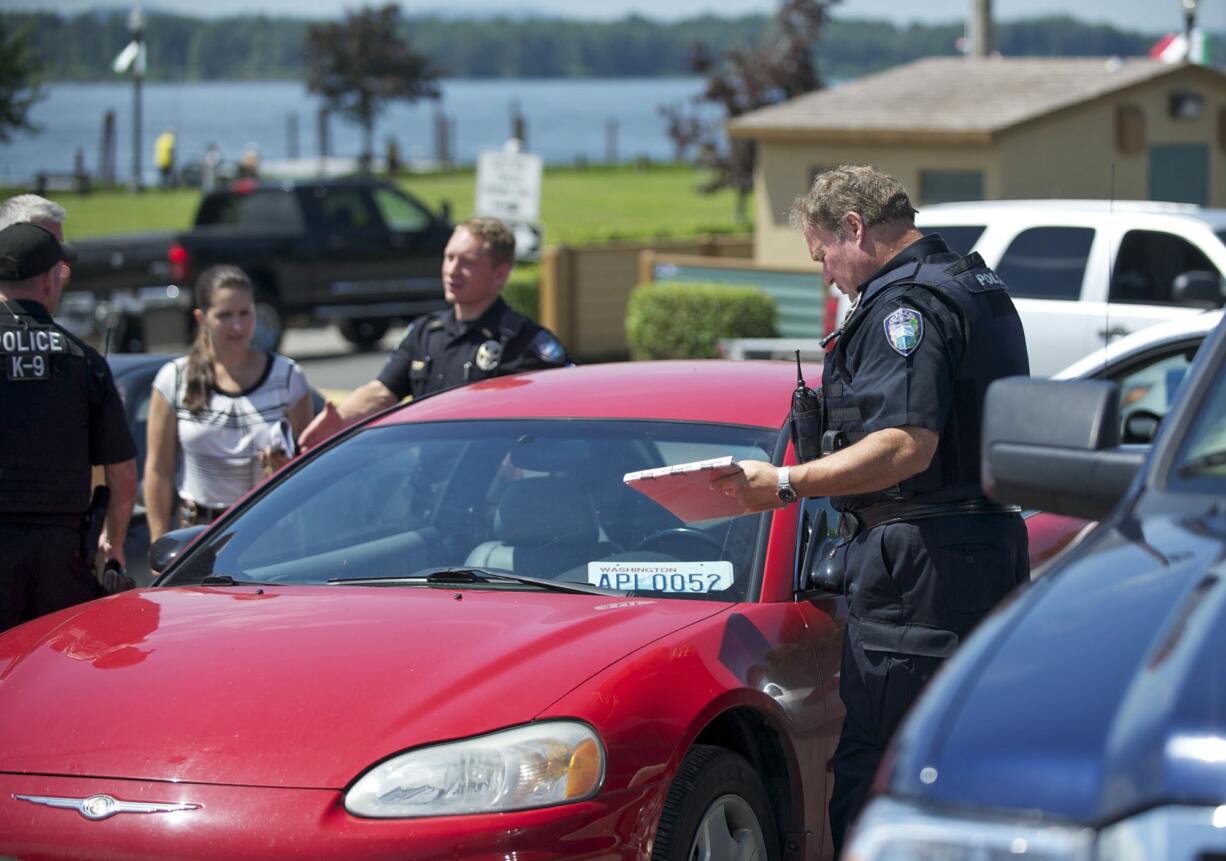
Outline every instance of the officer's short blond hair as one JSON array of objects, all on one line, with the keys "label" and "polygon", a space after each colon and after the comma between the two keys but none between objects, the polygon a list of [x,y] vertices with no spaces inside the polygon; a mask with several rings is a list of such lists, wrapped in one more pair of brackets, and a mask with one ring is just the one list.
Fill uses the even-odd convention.
[{"label": "officer's short blond hair", "polygon": [[514,234],[506,224],[498,219],[490,217],[471,217],[458,226],[482,240],[484,249],[490,256],[495,267],[514,263],[516,242]]},{"label": "officer's short blond hair", "polygon": [[797,198],[790,209],[790,222],[794,229],[802,230],[807,226],[831,231],[840,239],[844,238],[843,219],[849,213],[854,212],[860,215],[866,227],[898,221],[907,226],[914,226],[914,218],[917,213],[906,190],[898,180],[874,167],[866,165],[843,165],[818,174],[808,193]]}]

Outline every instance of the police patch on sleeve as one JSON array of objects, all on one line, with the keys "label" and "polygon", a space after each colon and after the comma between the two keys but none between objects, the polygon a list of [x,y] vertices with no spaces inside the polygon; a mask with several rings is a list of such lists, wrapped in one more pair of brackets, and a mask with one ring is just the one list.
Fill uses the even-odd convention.
[{"label": "police patch on sleeve", "polygon": [[543,361],[557,364],[562,361],[565,355],[565,351],[560,342],[546,330],[541,330],[536,336],[532,344],[532,348]]},{"label": "police patch on sleeve", "polygon": [[923,336],[923,320],[921,315],[915,310],[908,308],[900,308],[888,316],[884,321],[884,327],[886,339],[892,349],[903,357],[909,356],[919,345]]}]

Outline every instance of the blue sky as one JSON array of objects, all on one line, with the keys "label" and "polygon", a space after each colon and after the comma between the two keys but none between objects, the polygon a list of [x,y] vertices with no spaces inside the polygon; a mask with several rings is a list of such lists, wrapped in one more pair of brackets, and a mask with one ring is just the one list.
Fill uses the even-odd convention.
[{"label": "blue sky", "polygon": [[[399,0],[403,10],[409,13],[441,10],[515,13],[529,10],[539,13],[606,19],[633,13],[669,19],[707,12],[726,14],[772,11],[776,4],[771,0],[559,0]],[[994,18],[1001,21],[1052,14],[1070,14],[1087,21],[1108,22],[1124,28],[1156,32],[1174,31],[1182,27],[1182,6],[1179,0],[992,0]],[[353,0],[212,0],[204,5],[198,0],[146,0],[144,5],[182,13],[219,15],[240,12],[255,12],[313,17],[336,17],[347,8],[363,5]],[[833,8],[835,16],[882,18],[898,22],[946,22],[965,17],[972,0],[844,0]],[[101,0],[2,0],[2,6],[11,9],[42,9],[73,13],[103,5],[128,5]],[[1226,31],[1226,0],[1199,0],[1200,22],[1211,30]]]}]

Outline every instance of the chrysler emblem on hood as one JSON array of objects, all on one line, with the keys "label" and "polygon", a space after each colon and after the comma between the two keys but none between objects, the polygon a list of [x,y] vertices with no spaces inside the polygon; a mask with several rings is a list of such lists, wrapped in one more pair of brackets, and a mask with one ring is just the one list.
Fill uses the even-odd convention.
[{"label": "chrysler emblem on hood", "polygon": [[91,820],[102,820],[121,813],[165,813],[199,809],[202,805],[191,803],[153,803],[120,801],[108,795],[100,794],[84,798],[74,798],[30,795],[13,795],[15,799],[56,808],[75,809],[85,818]]}]

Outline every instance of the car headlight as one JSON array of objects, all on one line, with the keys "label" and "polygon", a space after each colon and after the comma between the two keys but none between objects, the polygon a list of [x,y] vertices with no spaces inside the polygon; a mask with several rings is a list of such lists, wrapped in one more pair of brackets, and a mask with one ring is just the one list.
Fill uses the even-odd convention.
[{"label": "car headlight", "polygon": [[989,861],[1019,857],[1036,861],[1088,861],[1093,854],[1094,833],[1091,829],[1004,820],[967,819],[928,813],[913,805],[888,798],[878,798],[867,806],[857,822],[844,856],[844,861]]},{"label": "car headlight", "polygon": [[461,741],[442,744],[401,754],[377,765],[360,778],[345,795],[345,808],[354,815],[377,818],[404,818],[508,811],[556,805],[591,798],[599,789],[605,773],[605,751],[597,734],[585,724],[569,721],[551,721],[527,725]]}]

